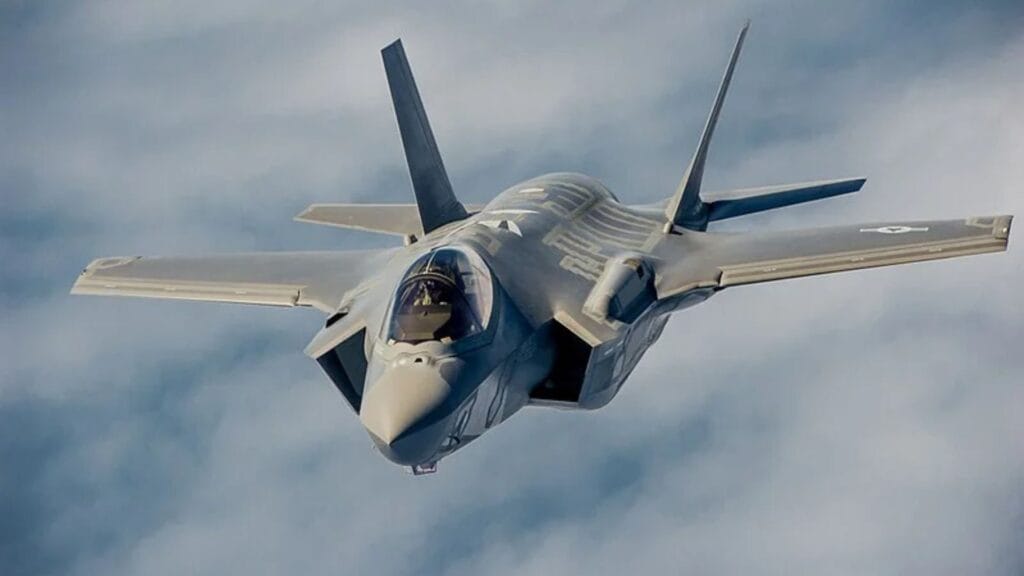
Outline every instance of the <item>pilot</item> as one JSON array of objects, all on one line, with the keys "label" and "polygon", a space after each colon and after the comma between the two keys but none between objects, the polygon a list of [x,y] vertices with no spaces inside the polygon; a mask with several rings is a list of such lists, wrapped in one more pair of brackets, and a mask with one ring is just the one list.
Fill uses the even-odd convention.
[{"label": "pilot", "polygon": [[[478,313],[473,307],[476,301],[467,299],[467,274],[460,267],[458,259],[447,251],[439,251],[425,257],[411,268],[404,281],[396,300],[392,317],[389,340],[416,343],[431,340],[449,342],[479,332],[482,328]],[[469,270],[468,263],[463,266]]]},{"label": "pilot", "polygon": [[447,306],[449,299],[445,296],[451,289],[442,283],[432,279],[424,279],[419,281],[417,294],[412,303],[414,308],[436,306]]},{"label": "pilot", "polygon": [[418,294],[413,303],[414,307],[430,306],[433,300],[427,288],[426,282],[422,282],[419,287],[420,289]]}]

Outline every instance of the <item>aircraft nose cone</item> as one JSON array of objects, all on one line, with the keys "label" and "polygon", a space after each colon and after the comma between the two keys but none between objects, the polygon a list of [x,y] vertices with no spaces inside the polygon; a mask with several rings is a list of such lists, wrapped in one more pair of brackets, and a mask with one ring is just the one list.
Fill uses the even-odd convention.
[{"label": "aircraft nose cone", "polygon": [[392,461],[405,465],[421,464],[434,455],[440,441],[440,422],[413,430],[419,424],[424,422],[449,397],[450,387],[434,367],[415,365],[389,367],[370,388],[363,399],[360,411],[360,420],[381,452]]}]

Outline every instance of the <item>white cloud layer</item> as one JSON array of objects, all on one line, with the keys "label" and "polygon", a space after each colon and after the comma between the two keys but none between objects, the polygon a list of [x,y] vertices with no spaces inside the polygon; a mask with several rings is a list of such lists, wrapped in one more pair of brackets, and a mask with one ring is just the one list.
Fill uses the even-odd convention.
[{"label": "white cloud layer", "polygon": [[0,338],[0,562],[6,574],[523,573],[1018,574],[1024,567],[1024,357],[1023,257],[1012,240],[1009,253],[734,289],[675,317],[613,405],[591,414],[528,410],[454,457],[433,477],[412,479],[379,457],[331,384],[300,352],[320,320],[312,313],[171,303],[68,298],[67,289],[81,265],[98,255],[383,245],[390,240],[293,225],[290,216],[311,201],[407,198],[409,191],[377,50],[402,35],[459,195],[482,201],[516,180],[554,169],[584,170],[605,179],[622,199],[648,203],[670,193],[684,168],[736,30],[746,16],[755,20],[711,154],[709,185],[742,186],[861,174],[870,178],[862,194],[728,223],[728,229],[783,228],[896,218],[936,218],[1024,212],[1024,98],[1022,12],[1014,3],[984,5],[790,2],[643,5],[453,3],[368,9],[320,3],[92,3],[59,7],[22,3],[0,8],[0,174],[4,323]]}]

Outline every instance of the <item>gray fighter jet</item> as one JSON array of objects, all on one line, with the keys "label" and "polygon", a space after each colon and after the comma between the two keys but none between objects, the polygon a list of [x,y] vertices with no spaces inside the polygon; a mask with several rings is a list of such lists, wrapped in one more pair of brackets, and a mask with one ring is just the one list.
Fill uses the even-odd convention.
[{"label": "gray fighter jet", "polygon": [[437,463],[528,405],[592,411],[611,402],[646,350],[659,338],[670,314],[703,301],[727,287],[841,271],[1000,251],[1006,249],[1012,216],[992,216],[940,221],[891,221],[794,231],[735,234],[707,232],[710,222],[857,191],[864,182],[863,177],[707,193],[700,190],[708,147],[747,29],[739,35],[696,150],[675,193],[660,204],[628,206],[594,178],[572,173],[545,174],[512,186],[483,206],[464,205],[454,195],[400,40],[383,49],[382,56],[413,187],[416,204],[314,204],[297,217],[298,221],[393,234],[405,239],[401,247],[364,251],[282,252],[186,257],[110,257],[92,261],[73,285],[73,294],[133,296],[284,306],[312,306],[326,314],[326,323],[304,350],[325,371],[365,427],[378,451],[417,474],[435,471]]}]

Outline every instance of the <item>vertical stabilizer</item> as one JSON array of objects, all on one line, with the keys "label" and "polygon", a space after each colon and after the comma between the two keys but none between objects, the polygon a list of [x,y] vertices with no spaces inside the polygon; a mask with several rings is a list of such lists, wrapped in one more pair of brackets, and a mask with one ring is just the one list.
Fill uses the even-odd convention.
[{"label": "vertical stabilizer", "polygon": [[694,230],[705,230],[707,226],[707,208],[700,198],[700,190],[708,148],[730,82],[746,35],[750,25],[749,20],[741,30],[738,37],[727,68],[721,82],[712,108],[700,138],[699,144],[681,181],[678,188],[666,207],[665,213],[668,220],[665,227],[666,232],[670,232],[677,226]]},{"label": "vertical stabilizer", "polygon": [[400,39],[382,49],[382,56],[415,196],[423,231],[427,233],[447,223],[466,218],[467,212],[454,194],[431,129]]}]

